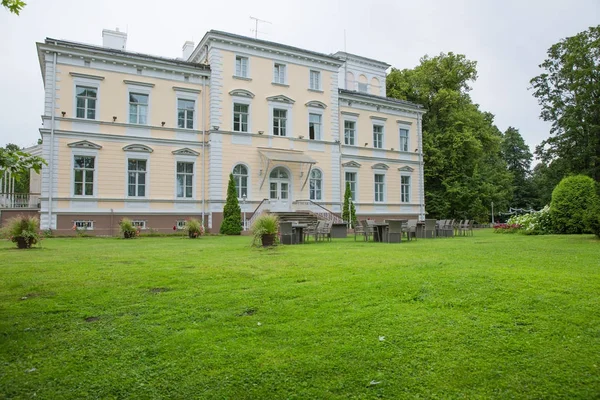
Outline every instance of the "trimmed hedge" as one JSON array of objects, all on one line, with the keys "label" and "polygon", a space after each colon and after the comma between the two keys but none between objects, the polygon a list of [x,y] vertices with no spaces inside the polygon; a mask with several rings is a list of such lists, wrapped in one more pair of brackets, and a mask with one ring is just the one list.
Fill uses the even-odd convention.
[{"label": "trimmed hedge", "polygon": [[556,186],[552,194],[551,210],[553,226],[555,233],[568,234],[578,234],[591,232],[591,226],[592,217],[596,212],[598,201],[594,180],[588,176],[580,175],[565,178]]}]

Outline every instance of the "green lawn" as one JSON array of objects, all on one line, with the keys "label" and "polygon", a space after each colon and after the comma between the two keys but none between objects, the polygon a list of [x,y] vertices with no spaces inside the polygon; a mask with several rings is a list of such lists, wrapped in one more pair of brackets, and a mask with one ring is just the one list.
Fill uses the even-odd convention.
[{"label": "green lawn", "polygon": [[548,398],[583,399],[600,398],[600,242],[591,236],[545,236],[497,235],[488,230],[475,232],[475,237],[412,241],[401,245],[357,242],[352,239],[262,250],[250,247],[250,237],[146,238],[133,240],[80,238],[44,240],[40,249],[17,251],[9,241],[0,242],[0,398],[76,399],[87,398],[343,399],[352,398]]}]

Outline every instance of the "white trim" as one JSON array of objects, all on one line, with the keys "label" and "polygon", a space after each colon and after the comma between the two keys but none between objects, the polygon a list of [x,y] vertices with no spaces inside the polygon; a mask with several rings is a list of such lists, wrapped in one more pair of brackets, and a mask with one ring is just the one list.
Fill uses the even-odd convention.
[{"label": "white trim", "polygon": [[[198,99],[200,91],[196,92],[192,92],[184,90],[186,88],[180,88],[172,87],[175,91],[176,96],[175,107],[175,126],[179,129],[184,129],[187,131],[193,130],[197,130],[198,128],[199,103]],[[179,99],[191,101],[194,101],[194,107],[193,128],[187,128],[184,126],[183,128],[179,127],[178,122],[178,111],[179,113],[178,103]]]},{"label": "white trim", "polygon": [[[278,85],[288,85],[289,79],[288,81],[289,72],[288,63],[281,61],[277,60],[273,60],[272,67],[272,83]],[[275,67],[278,66],[283,66],[284,74],[284,76],[283,83],[280,78],[277,82],[275,79]],[[281,75],[280,72],[279,75]]]},{"label": "white trim", "polygon": [[[232,95],[232,101],[230,106],[231,108],[231,131],[241,133],[252,133],[252,100],[251,98],[235,96]],[[248,105],[248,124],[247,131],[234,131],[234,104],[239,104]],[[241,120],[240,123],[241,124]]]},{"label": "white trim", "polygon": [[[411,147],[411,142],[410,138],[411,134],[410,135],[410,130],[406,125],[398,124],[398,128],[397,126],[398,132],[399,146],[398,151],[403,152],[412,152]],[[406,149],[405,151],[402,147],[402,141],[401,130],[405,130],[407,133],[406,137],[407,141]]]},{"label": "white trim", "polygon": [[[100,80],[78,77],[74,77],[73,82],[73,98],[72,113],[73,119],[76,119],[78,121],[99,121],[100,109]],[[83,118],[77,118],[77,86],[88,87],[96,89],[96,96],[95,119],[90,119],[85,117]],[[55,113],[55,110],[52,110],[52,113]]]},{"label": "white trim", "polygon": [[324,109],[320,108],[316,108],[308,106],[307,108],[306,121],[306,127],[307,131],[306,132],[305,139],[311,140],[309,127],[310,121],[310,114],[316,114],[321,116],[321,120],[320,137],[312,140],[321,141],[325,141],[325,126]]},{"label": "white trim", "polygon": [[[150,192],[150,153],[137,152],[125,151],[125,194],[124,198],[127,200],[132,199],[144,199],[146,200],[150,198],[149,194]],[[128,164],[129,159],[142,160],[146,160],[145,183],[145,196],[130,196],[128,189],[128,179],[129,175]]]},{"label": "white trim", "polygon": [[[387,171],[383,169],[376,169],[373,173],[373,200],[375,204],[379,204],[386,203],[388,198],[387,195]],[[377,183],[375,179],[376,175],[382,175],[383,177],[383,199],[381,200],[376,200],[376,194],[375,187],[376,183]]]},{"label": "white trim", "polygon": [[[174,199],[182,201],[188,200],[191,201],[197,199],[196,192],[197,185],[196,185],[198,170],[197,156],[181,155],[176,155],[174,160],[175,164],[174,194]],[[179,162],[188,163],[193,163],[192,186],[192,197],[185,197],[185,181],[184,184],[184,197],[178,197],[177,192],[177,165]]]},{"label": "white trim", "polygon": [[[69,192],[74,199],[93,199],[98,197],[98,180],[99,158],[99,151],[96,149],[71,148],[71,171],[70,188]],[[92,195],[75,195],[75,180],[74,182],[75,174],[75,166],[74,157],[77,156],[81,156],[94,157],[93,191]],[[85,193],[85,187],[83,187],[83,193]]]},{"label": "white trim", "polygon": [[268,135],[272,136],[276,136],[273,133],[273,110],[275,109],[286,110],[286,127],[285,136],[277,136],[279,137],[293,137],[293,104],[275,101],[270,100],[272,101],[268,101],[269,113],[269,128]]},{"label": "white trim", "polygon": [[[235,162],[233,166],[230,171],[232,175],[236,166],[241,165],[245,167],[247,172],[247,179],[246,198],[246,202],[250,201],[252,195],[251,194],[252,185],[251,184],[251,177],[252,177],[250,165],[245,162]],[[240,196],[238,199],[240,202],[242,199]],[[234,174],[234,178],[235,180],[235,176]]]},{"label": "white trim", "polygon": [[360,178],[359,169],[355,167],[343,167],[343,186],[342,195],[345,193],[346,183],[347,182],[346,177],[346,173],[354,173],[356,178],[355,183],[355,199],[351,200],[355,203],[359,202],[360,192],[359,188],[359,184]]},{"label": "white trim", "polygon": [[[358,145],[358,117],[357,117],[350,115],[343,115],[342,122],[342,138],[341,143],[346,146],[348,146],[357,147]],[[350,144],[351,143],[346,143],[345,124],[346,122],[350,122],[354,123],[354,143]]]},{"label": "white trim", "polygon": [[[151,119],[152,104],[151,88],[146,85],[141,85],[137,82],[129,81],[124,81],[127,85],[126,114],[126,120],[128,124],[136,126],[152,126]],[[146,115],[146,122],[142,124],[130,121],[130,95],[133,94],[148,95],[148,101]],[[139,113],[138,118],[139,120]]]},{"label": "white trim", "polygon": [[[385,149],[385,136],[386,138],[385,129],[385,124],[384,120],[374,119],[372,121],[372,138],[373,142],[372,144],[374,149]],[[374,139],[375,131],[375,127],[381,127],[381,146],[376,148],[375,143],[375,137]]]},{"label": "white trim", "polygon": [[[413,188],[412,181],[412,177],[411,173],[407,173],[401,172],[400,175],[400,199],[399,199],[401,204],[411,204],[412,194],[412,186]],[[403,201],[402,198],[402,177],[407,177],[409,178],[408,193],[408,201]]]},{"label": "white trim", "polygon": [[[236,78],[247,79],[251,79],[250,68],[250,58],[248,55],[236,52],[234,55],[234,63],[233,70],[234,72],[233,77]],[[237,75],[237,59],[238,57],[247,59],[246,71],[246,75]]]},{"label": "white trim", "polygon": [[[309,76],[308,89],[314,91],[323,91],[323,73],[322,71],[317,69],[312,68],[310,69],[309,70]],[[318,75],[318,84],[315,88],[311,86],[311,81],[312,73],[317,73]]]},{"label": "white trim", "polygon": [[[308,198],[313,201],[326,202],[325,189],[325,175],[322,169],[318,167],[313,167],[310,172],[309,176],[308,177],[308,184],[309,196]],[[312,171],[319,171],[321,174],[321,189],[320,187],[321,194],[321,198],[319,199],[311,199],[310,196],[310,183],[311,179],[312,179],[310,175],[314,172]]]}]

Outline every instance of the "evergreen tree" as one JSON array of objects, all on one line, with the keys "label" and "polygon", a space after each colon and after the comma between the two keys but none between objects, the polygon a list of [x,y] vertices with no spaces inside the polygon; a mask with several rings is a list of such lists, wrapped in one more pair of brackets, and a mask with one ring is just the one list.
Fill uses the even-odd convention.
[{"label": "evergreen tree", "polygon": [[230,174],[228,186],[226,203],[223,212],[223,221],[221,225],[220,232],[221,234],[232,235],[240,235],[242,229],[241,212],[237,197],[237,192],[233,174]]},{"label": "evergreen tree", "polygon": [[352,202],[352,193],[350,187],[350,183],[346,181],[346,187],[344,197],[344,201],[342,215],[342,219],[347,222],[351,222],[353,228],[356,224],[356,214],[355,209],[354,202]]}]

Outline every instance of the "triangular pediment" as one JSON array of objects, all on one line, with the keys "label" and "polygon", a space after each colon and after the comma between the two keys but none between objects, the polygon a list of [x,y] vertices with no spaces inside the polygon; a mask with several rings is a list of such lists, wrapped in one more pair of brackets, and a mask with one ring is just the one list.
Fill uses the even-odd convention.
[{"label": "triangular pediment", "polygon": [[294,100],[284,95],[277,95],[275,96],[267,97],[267,100],[270,101],[279,102],[289,104],[294,104],[295,102]]},{"label": "triangular pediment", "polygon": [[177,155],[194,156],[198,156],[199,154],[199,153],[191,149],[187,148],[181,148],[183,149],[176,150],[172,152],[172,154]]},{"label": "triangular pediment", "polygon": [[145,145],[139,144],[132,144],[124,147],[123,148],[124,151],[136,152],[151,153],[153,152],[153,149]]},{"label": "triangular pediment", "polygon": [[374,165],[373,164],[372,169],[388,170],[389,168],[389,166],[383,163],[378,163]]},{"label": "triangular pediment", "polygon": [[255,96],[253,93],[247,90],[243,89],[234,89],[229,92],[229,94],[232,96],[244,97],[249,98],[254,98]]},{"label": "triangular pediment", "polygon": [[308,107],[320,108],[324,109],[327,108],[327,105],[321,101],[313,100],[314,101],[310,101],[305,104]]},{"label": "triangular pediment", "polygon": [[91,149],[95,149],[97,150],[102,149],[102,146],[86,140],[82,140],[84,141],[73,142],[68,144],[68,147],[73,148]]},{"label": "triangular pediment", "polygon": [[349,167],[360,168],[361,166],[362,165],[354,161],[348,161],[350,162],[343,163],[342,166],[345,167]]},{"label": "triangular pediment", "polygon": [[399,168],[398,167],[398,171],[407,172],[413,172],[414,170],[415,169],[409,166],[404,166]]}]

